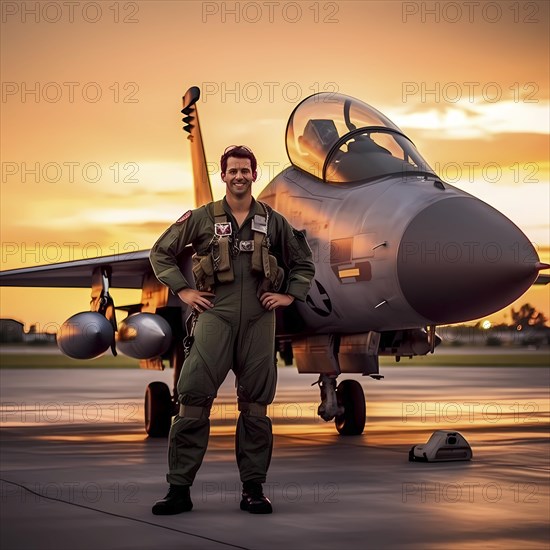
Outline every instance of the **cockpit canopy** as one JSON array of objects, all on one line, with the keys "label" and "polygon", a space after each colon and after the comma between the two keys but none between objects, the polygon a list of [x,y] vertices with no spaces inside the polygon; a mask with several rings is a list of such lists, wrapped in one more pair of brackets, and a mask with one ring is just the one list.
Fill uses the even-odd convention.
[{"label": "cockpit canopy", "polygon": [[308,97],[298,105],[291,115],[286,129],[286,145],[289,159],[295,166],[330,184],[362,182],[388,175],[402,174],[405,176],[415,172],[435,174],[418,152],[412,142],[402,133],[400,129],[381,113],[364,102],[342,94],[320,93]]}]

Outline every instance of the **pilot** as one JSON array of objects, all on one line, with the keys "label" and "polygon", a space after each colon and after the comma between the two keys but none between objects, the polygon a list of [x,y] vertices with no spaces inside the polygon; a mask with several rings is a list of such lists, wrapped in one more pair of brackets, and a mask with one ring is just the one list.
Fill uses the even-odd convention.
[{"label": "pilot", "polygon": [[[251,513],[272,513],[272,504],[262,492],[271,458],[273,438],[271,422],[265,412],[274,397],[277,377],[275,359],[275,309],[288,306],[295,300],[305,301],[315,271],[311,251],[302,233],[292,227],[282,215],[252,197],[251,187],[257,176],[257,161],[252,151],[244,146],[230,146],[221,157],[221,177],[227,186],[225,198],[186,213],[161,236],[151,250],[150,260],[157,278],[194,311],[193,343],[184,363],[178,383],[179,413],[174,417],[169,435],[168,470],[167,478],[170,488],[165,498],[156,502],[151,510],[155,515],[167,515],[190,511],[193,506],[190,496],[190,487],[202,462],[209,438],[209,414],[218,389],[231,368],[235,372],[239,415],[236,431],[236,457],[243,486],[240,508]],[[196,289],[192,288],[178,267],[177,257],[190,242],[194,248],[193,267]]]}]

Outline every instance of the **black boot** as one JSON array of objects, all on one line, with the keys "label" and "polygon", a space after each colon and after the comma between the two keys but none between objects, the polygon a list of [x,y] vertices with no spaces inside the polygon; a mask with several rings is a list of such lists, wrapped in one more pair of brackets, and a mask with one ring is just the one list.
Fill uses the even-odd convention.
[{"label": "black boot", "polygon": [[270,501],[263,493],[262,487],[261,483],[247,481],[243,483],[242,499],[240,503],[240,509],[255,514],[268,514],[272,513],[272,506]]},{"label": "black boot", "polygon": [[152,513],[155,515],[171,515],[191,511],[193,507],[193,504],[190,497],[190,485],[173,485],[171,484],[168,492],[164,499],[157,501],[152,508]]}]

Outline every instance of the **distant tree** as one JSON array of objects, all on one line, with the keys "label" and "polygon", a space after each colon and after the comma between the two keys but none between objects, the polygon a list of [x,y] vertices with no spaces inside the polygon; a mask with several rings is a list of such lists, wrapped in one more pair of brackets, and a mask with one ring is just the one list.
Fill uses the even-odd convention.
[{"label": "distant tree", "polygon": [[535,308],[528,303],[521,306],[517,312],[512,307],[511,311],[512,323],[514,327],[522,327],[518,330],[522,330],[528,327],[538,328],[545,327],[548,320],[542,312],[537,312]]}]

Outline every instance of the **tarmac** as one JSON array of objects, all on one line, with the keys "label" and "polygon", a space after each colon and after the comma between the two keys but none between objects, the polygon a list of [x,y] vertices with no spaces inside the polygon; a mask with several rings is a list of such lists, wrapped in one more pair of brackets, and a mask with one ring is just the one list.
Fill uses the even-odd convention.
[{"label": "tarmac", "polygon": [[[387,367],[380,370],[385,379],[378,381],[356,375],[344,376],[360,380],[367,396],[367,426],[362,436],[339,437],[333,424],[317,418],[318,389],[315,375],[300,375],[292,368],[280,368],[277,396],[269,411],[274,426],[275,442],[269,478],[263,489],[273,502],[274,514],[261,516],[239,511],[240,483],[234,457],[234,429],[237,416],[233,375],[222,385],[213,412],[209,448],[192,490],[193,512],[160,518],[151,514],[152,503],[166,494],[166,439],[147,438],[143,428],[143,393],[148,381],[163,380],[170,384],[171,371],[160,372],[125,369],[99,369],[1,370],[0,523],[1,550],[30,549],[207,549],[391,549],[549,549],[549,501],[550,446],[548,436],[550,370],[546,368],[518,368]],[[457,430],[465,436],[473,450],[473,460],[466,462],[428,463],[408,462],[408,451],[413,445],[425,443],[436,429]]]}]

